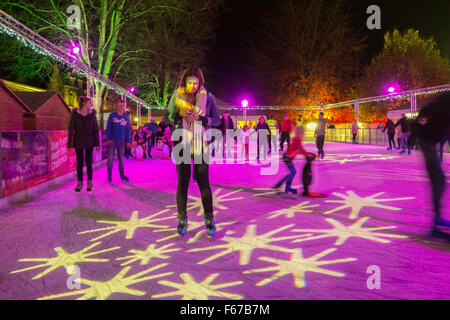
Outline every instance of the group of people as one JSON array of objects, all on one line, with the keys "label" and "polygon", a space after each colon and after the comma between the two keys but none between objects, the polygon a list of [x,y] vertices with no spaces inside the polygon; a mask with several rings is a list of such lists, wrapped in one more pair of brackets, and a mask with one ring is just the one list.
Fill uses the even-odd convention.
[{"label": "group of people", "polygon": [[[153,118],[150,118],[150,121],[145,125],[137,130],[134,136],[135,146],[135,154],[134,159],[138,160],[147,159],[147,156],[150,160],[152,157],[151,153],[153,148],[159,145],[161,150],[163,148],[163,158],[167,160],[170,156],[173,148],[173,143],[171,137],[171,126],[166,124],[164,118],[162,118],[159,124],[156,124]],[[131,156],[131,150],[129,150],[127,154],[129,159]]]},{"label": "group of people", "polygon": [[[179,156],[183,158],[183,152],[189,152],[188,160],[176,164],[176,169],[178,182],[176,195],[178,224],[177,231],[182,237],[187,231],[188,223],[187,208],[188,190],[192,175],[200,190],[207,234],[211,236],[216,232],[213,210],[213,201],[209,177],[209,163],[202,157],[200,163],[193,161],[198,154],[205,155],[206,148],[205,139],[194,139],[194,133],[200,128],[203,136],[208,129],[219,127],[224,134],[227,129],[234,129],[234,123],[227,112],[220,118],[214,97],[206,88],[202,72],[197,65],[185,70],[181,76],[177,87],[169,102],[167,119],[173,124],[173,129],[184,129],[182,138],[173,142],[174,149],[178,144],[188,142],[189,149],[181,148]],[[426,165],[432,183],[433,203],[435,208],[434,231],[441,226],[450,227],[450,222],[441,217],[441,200],[445,187],[445,176],[440,165],[436,144],[449,137],[450,111],[450,95],[448,94],[438,101],[422,110],[418,118],[421,122],[409,123],[409,128],[413,127],[425,157]],[[275,129],[281,128],[280,150],[283,151],[284,143],[287,142],[287,150],[283,154],[283,161],[290,172],[273,187],[278,188],[285,184],[285,194],[298,192],[291,186],[297,171],[292,161],[299,155],[303,155],[306,161],[303,170],[303,196],[319,197],[323,196],[308,191],[312,178],[311,164],[314,159],[325,157],[324,146],[327,124],[324,113],[320,112],[314,134],[318,151],[317,155],[304,150],[302,142],[305,132],[300,115],[295,127],[286,114],[280,127],[275,125]],[[92,191],[92,149],[99,146],[99,137],[95,110],[92,109],[90,99],[82,97],[80,101],[80,109],[73,110],[69,128],[69,148],[75,148],[77,156],[77,171],[78,183],[75,190],[80,191],[83,185],[83,166],[86,162],[88,177],[88,191]],[[112,182],[112,166],[115,152],[118,156],[120,177],[123,182],[129,181],[124,172],[123,155],[125,147],[130,148],[132,140],[130,118],[125,111],[125,103],[120,101],[116,112],[110,114],[106,131],[108,142],[108,182]],[[150,121],[146,129],[138,130],[135,139],[138,145],[154,145],[154,122]],[[404,148],[409,137],[404,120],[400,120],[397,124],[385,126],[393,142],[392,127],[400,126],[402,130],[401,141]],[[266,130],[268,135],[272,134],[274,127],[274,121],[269,124],[261,117],[255,131]],[[247,140],[242,143],[247,156],[248,154]],[[272,140],[269,136],[269,153],[272,151]],[[294,131],[294,137],[291,144],[290,132]],[[258,159],[260,145],[258,140]],[[249,130],[247,125],[243,131]],[[145,132],[150,133],[148,138]]]},{"label": "group of people", "polygon": [[[392,150],[395,149],[400,150],[400,154],[405,154],[407,149],[409,156],[412,149],[417,148],[416,137],[415,133],[412,130],[414,119],[408,119],[405,113],[400,120],[395,123],[389,118],[387,118],[383,133],[387,131],[389,143],[389,147],[388,150]],[[396,147],[395,140],[395,136],[397,136],[397,145]]]}]

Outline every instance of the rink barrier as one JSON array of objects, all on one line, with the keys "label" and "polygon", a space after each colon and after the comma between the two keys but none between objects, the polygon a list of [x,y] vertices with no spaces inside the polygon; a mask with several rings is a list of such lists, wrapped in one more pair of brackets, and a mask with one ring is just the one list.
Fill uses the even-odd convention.
[{"label": "rink barrier", "polygon": [[[75,150],[67,148],[68,133],[66,130],[44,131],[35,130],[31,131],[20,130],[22,131],[0,131],[0,178],[1,182],[0,191],[0,198],[4,198],[68,174],[74,176],[76,169],[76,159]],[[100,130],[101,140],[99,152],[94,149],[93,158],[94,164],[100,162],[106,158],[103,148],[105,137],[104,133]]]},{"label": "rink barrier", "polygon": [[[356,138],[356,142],[363,144],[379,145],[384,146],[388,146],[389,142],[388,138],[387,131],[383,133],[382,130],[375,128],[359,128],[358,133]],[[352,143],[353,141],[352,128],[337,128],[333,129],[326,129],[326,141]],[[396,139],[397,137],[393,138]]]}]

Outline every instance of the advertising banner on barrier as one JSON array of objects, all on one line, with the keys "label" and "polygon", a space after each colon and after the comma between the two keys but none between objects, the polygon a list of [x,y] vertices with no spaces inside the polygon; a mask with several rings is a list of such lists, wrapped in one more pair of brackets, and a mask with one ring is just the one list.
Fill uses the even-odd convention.
[{"label": "advertising banner on barrier", "polygon": [[48,133],[48,141],[50,158],[49,167],[49,175],[50,179],[63,175],[76,169],[76,158],[75,149],[67,149],[68,136],[66,131],[54,131]]},{"label": "advertising banner on barrier", "polygon": [[[0,197],[5,197],[76,170],[76,158],[75,149],[67,149],[68,132],[62,131],[16,131],[0,132],[0,176],[1,182]],[[99,151],[95,150],[93,156],[93,161],[97,162],[102,160],[102,147]]]},{"label": "advertising banner on barrier", "polygon": [[49,179],[49,171],[48,132],[1,132],[1,150],[2,192],[2,198],[46,181]]}]

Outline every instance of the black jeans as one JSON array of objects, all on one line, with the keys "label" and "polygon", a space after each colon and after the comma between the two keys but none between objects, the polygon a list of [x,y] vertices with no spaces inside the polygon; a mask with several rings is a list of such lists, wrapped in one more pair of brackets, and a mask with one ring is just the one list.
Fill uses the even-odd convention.
[{"label": "black jeans", "polygon": [[288,132],[283,132],[281,133],[280,146],[280,150],[283,151],[284,143],[286,140],[287,142],[288,148],[290,145],[290,133]]},{"label": "black jeans", "polygon": [[114,141],[112,145],[108,146],[108,168],[107,166],[108,173],[108,177],[112,177],[112,169],[114,160],[114,156],[117,151],[117,156],[119,164],[119,173],[121,178],[124,177],[124,163],[123,159],[124,149],[124,142],[116,141]]},{"label": "black jeans", "polygon": [[76,148],[77,168],[77,175],[78,181],[83,181],[83,169],[84,163],[86,164],[88,180],[91,181],[93,176],[93,170],[92,166],[93,160],[93,149],[92,147],[90,148]]},{"label": "black jeans", "polygon": [[325,136],[323,135],[318,135],[316,138],[316,145],[318,150],[318,154],[324,154],[324,150],[323,148],[325,140]]},{"label": "black jeans", "polygon": [[388,133],[389,145],[391,149],[393,146],[394,150],[396,147],[394,138],[395,136],[395,132],[393,133]]},{"label": "black jeans", "polygon": [[352,143],[355,144],[356,142],[356,138],[357,134],[353,133],[352,135],[353,135],[352,139]]},{"label": "black jeans", "polygon": [[148,154],[149,158],[151,156],[151,152],[153,145],[153,136],[147,139],[147,141]]},{"label": "black jeans", "polygon": [[262,140],[260,145],[260,141],[259,136],[258,134],[257,143],[257,158],[259,161],[260,155],[260,148],[262,147],[264,151],[263,150],[264,159],[266,159],[267,151],[267,143],[271,141],[270,136],[267,136],[267,140],[269,140],[264,144],[263,144]]},{"label": "black jeans", "polygon": [[308,195],[309,193],[309,186],[311,185],[312,181],[312,170],[311,165],[314,158],[309,156],[306,156],[305,159],[306,159],[306,163],[303,169],[302,176],[302,180],[304,191],[303,195]]},{"label": "black jeans", "polygon": [[440,160],[436,148],[436,143],[431,142],[422,138],[419,138],[418,141],[421,149],[424,155],[426,167],[430,178],[432,189],[434,210],[437,216],[440,214],[441,203],[441,199],[446,187],[446,179],[440,164]]},{"label": "black jeans", "polygon": [[[204,212],[204,216],[209,219],[213,218],[213,205],[212,194],[209,179],[209,165],[205,163],[200,164],[194,164],[193,167],[195,179],[196,180],[200,191]],[[178,214],[181,219],[184,219],[187,215],[186,207],[187,207],[188,192],[191,176],[191,164],[182,163],[176,166],[177,171],[178,183],[176,198],[177,202]]]},{"label": "black jeans", "polygon": [[291,187],[292,183],[293,180],[296,174],[296,170],[295,166],[292,161],[292,158],[291,158],[285,154],[283,156],[283,160],[290,172],[290,173],[285,176],[278,184],[281,186],[285,181],[286,183],[286,187],[287,189]]}]

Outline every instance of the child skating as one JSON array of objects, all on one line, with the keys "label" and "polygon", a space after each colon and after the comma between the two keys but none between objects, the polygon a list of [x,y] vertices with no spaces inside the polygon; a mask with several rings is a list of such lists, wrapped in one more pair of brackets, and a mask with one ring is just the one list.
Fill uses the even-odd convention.
[{"label": "child skating", "polygon": [[[281,187],[284,182],[286,182],[285,190],[285,194],[292,193],[297,195],[297,190],[291,187],[292,186],[292,182],[296,174],[296,170],[293,161],[298,154],[302,154],[306,156],[305,157],[314,159],[315,155],[306,151],[302,145],[302,140],[304,136],[305,130],[303,126],[299,126],[294,129],[295,136],[287,150],[283,155],[283,160],[289,169],[290,173],[284,177],[281,181],[276,184],[273,188],[277,188]],[[304,191],[307,196],[309,191],[308,189],[309,183]],[[304,177],[306,173],[304,168]],[[310,164],[307,160],[307,165]]]}]

